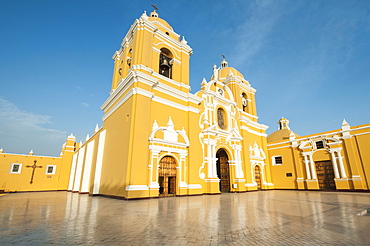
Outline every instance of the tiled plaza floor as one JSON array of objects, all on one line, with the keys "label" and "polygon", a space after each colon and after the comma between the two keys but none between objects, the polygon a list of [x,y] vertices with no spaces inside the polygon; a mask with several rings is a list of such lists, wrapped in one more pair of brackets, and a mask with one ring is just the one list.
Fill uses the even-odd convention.
[{"label": "tiled plaza floor", "polygon": [[128,201],[62,192],[15,193],[0,197],[0,245],[45,245],[49,244],[62,245],[370,245],[370,214],[356,215],[370,208],[370,193],[328,192],[282,191],[263,191],[237,194],[225,193],[221,195],[196,196]]}]

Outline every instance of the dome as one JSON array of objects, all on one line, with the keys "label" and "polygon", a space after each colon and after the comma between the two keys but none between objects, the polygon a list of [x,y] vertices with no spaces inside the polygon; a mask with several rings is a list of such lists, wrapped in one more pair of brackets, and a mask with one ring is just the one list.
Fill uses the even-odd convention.
[{"label": "dome", "polygon": [[289,138],[292,132],[295,136],[295,137],[299,137],[299,135],[295,133],[291,130],[287,129],[280,129],[282,130],[278,130],[270,134],[267,138],[267,143],[272,142],[284,140],[289,140]]},{"label": "dome", "polygon": [[[218,70],[218,78],[225,78],[229,75],[230,71],[233,75],[234,76],[238,76],[242,78],[243,80],[244,78],[244,76],[236,69],[232,67],[224,67]],[[214,75],[212,75],[211,80],[215,79],[214,78]]]},{"label": "dome", "polygon": [[[211,78],[211,80],[215,80],[222,79],[226,78],[231,72],[232,74],[232,76],[237,76],[242,78],[243,80],[244,78],[244,76],[236,69],[232,67],[229,67],[224,55],[222,55],[223,57],[223,59],[221,63],[221,67],[219,68],[216,67],[216,65],[214,65],[213,70],[213,74]],[[216,77],[218,78],[215,78]]]},{"label": "dome", "polygon": [[173,31],[173,29],[168,23],[168,22],[158,17],[158,13],[155,11],[153,11],[150,15],[148,19],[150,21],[156,21],[160,23],[167,28]]},{"label": "dome", "polygon": [[220,69],[218,73],[219,74],[219,78],[223,78],[228,76],[230,72],[234,75],[232,76],[238,76],[244,79],[244,76],[236,69],[232,67],[224,67]]},{"label": "dome", "polygon": [[279,126],[278,130],[270,134],[267,138],[267,143],[272,142],[284,140],[289,140],[291,134],[294,134],[295,137],[299,137],[299,135],[298,135],[291,130],[290,129],[289,124],[289,120],[283,117],[277,122]]}]

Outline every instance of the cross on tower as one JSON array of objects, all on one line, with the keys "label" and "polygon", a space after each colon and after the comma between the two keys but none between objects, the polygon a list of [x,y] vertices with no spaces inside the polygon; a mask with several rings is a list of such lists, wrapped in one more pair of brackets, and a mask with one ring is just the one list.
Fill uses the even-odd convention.
[{"label": "cross on tower", "polygon": [[34,164],[32,166],[28,165],[25,167],[34,169],[32,171],[32,173],[30,183],[31,184],[33,183],[34,173],[36,168],[42,168],[42,166],[38,166],[36,165],[37,161],[38,160],[34,160]]},{"label": "cross on tower", "polygon": [[158,10],[158,9],[154,3],[153,5],[151,5],[154,9],[154,11]]}]

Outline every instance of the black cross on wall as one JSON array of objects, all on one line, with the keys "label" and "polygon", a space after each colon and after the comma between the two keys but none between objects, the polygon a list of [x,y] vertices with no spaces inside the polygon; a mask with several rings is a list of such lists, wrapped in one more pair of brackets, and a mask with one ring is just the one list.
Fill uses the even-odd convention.
[{"label": "black cross on wall", "polygon": [[28,165],[25,167],[34,169],[32,171],[32,173],[30,183],[31,184],[33,183],[34,173],[36,168],[42,168],[42,166],[38,166],[36,165],[37,161],[38,160],[34,160],[34,164],[32,166]]}]

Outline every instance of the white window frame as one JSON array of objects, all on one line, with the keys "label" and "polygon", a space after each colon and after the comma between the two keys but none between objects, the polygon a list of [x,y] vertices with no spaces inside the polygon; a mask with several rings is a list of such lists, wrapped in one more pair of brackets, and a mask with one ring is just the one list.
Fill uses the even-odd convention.
[{"label": "white window frame", "polygon": [[[45,174],[48,175],[55,175],[56,169],[56,165],[47,165],[46,168]],[[53,167],[53,171],[50,173],[48,171],[49,167]]]},{"label": "white window frame", "polygon": [[[274,155],[276,156],[272,156],[272,165],[274,166],[278,166],[283,165],[283,159],[281,155]],[[281,157],[282,163],[276,163],[276,157]]]},{"label": "white window frame", "polygon": [[[10,169],[9,172],[11,174],[20,174],[21,173],[22,165],[21,163],[11,163]],[[15,165],[19,165],[19,168],[17,172],[14,172],[13,169]]]}]

